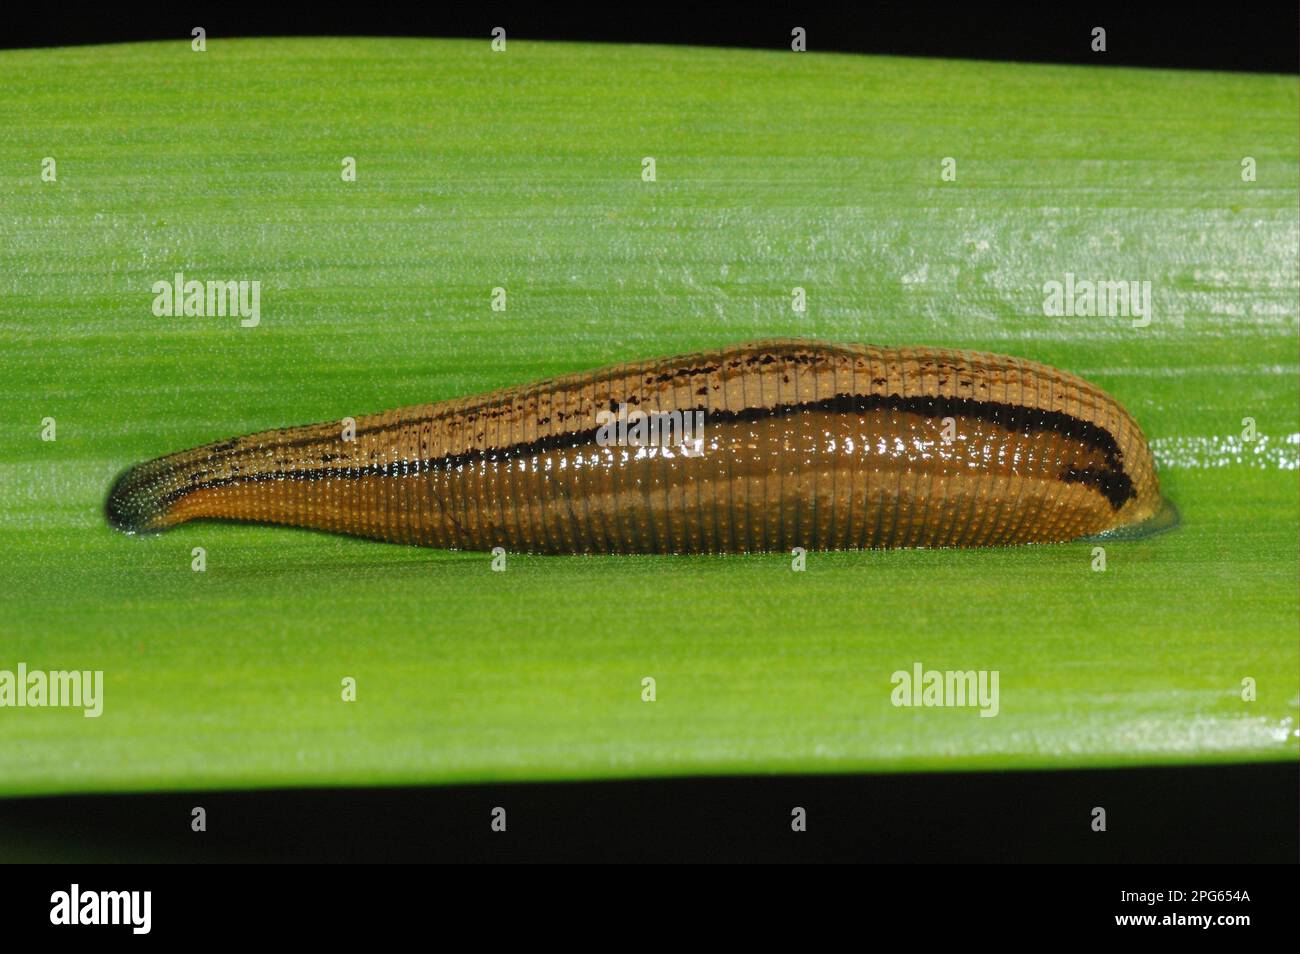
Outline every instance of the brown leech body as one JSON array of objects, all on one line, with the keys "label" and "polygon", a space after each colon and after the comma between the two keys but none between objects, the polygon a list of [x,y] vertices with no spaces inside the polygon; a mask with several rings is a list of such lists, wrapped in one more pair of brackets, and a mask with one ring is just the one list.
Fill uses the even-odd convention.
[{"label": "brown leech body", "polygon": [[[1039,363],[998,355],[921,347],[897,349],[770,339],[715,351],[612,367],[465,398],[358,417],[352,441],[339,421],[263,432],[179,452],[129,469],[116,483],[106,505],[110,522],[128,532],[156,531],[201,517],[287,524],[430,547],[562,553],[672,553],[999,545],[1064,541],[1167,519],[1150,450],[1135,420],[1106,393],[1079,378]],[[648,415],[703,411],[703,426],[685,446],[610,445],[609,413],[622,406]]]}]

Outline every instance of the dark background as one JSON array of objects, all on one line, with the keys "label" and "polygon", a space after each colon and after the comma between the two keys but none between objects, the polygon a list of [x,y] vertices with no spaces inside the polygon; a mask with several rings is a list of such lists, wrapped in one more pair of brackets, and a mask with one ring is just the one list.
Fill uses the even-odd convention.
[{"label": "dark background", "polygon": [[[50,861],[281,862],[557,861],[650,862],[690,861],[1203,863],[1294,862],[1299,852],[1300,774],[1292,764],[1061,771],[709,778],[567,783],[488,784],[435,787],[52,797],[0,800],[0,857]],[[791,831],[791,809],[797,805],[807,811],[807,831]],[[190,831],[192,807],[206,808],[207,832]],[[498,805],[506,810],[507,832],[490,830],[491,811]],[[1159,879],[1131,877],[1126,886],[1137,891],[1162,885]],[[1106,808],[1107,831],[1092,831],[1092,809]],[[1192,877],[1193,887],[1227,889],[1240,882],[1211,883]]]},{"label": "dark background", "polygon": [[[571,860],[891,861],[1294,862],[1300,852],[1300,774],[1294,764],[1271,764],[1076,771],[743,778],[236,793],[88,796],[0,800],[0,860],[120,861]],[[24,47],[151,40],[189,41],[191,27],[204,26],[209,37],[273,35],[387,35],[488,38],[492,26],[505,26],[509,38],[683,44],[788,49],[791,27],[806,27],[809,52],[873,53],[1078,64],[1297,73],[1300,14],[1295,6],[1261,13],[1241,6],[1151,6],[1091,4],[1068,10],[1050,2],[1018,7],[841,4],[728,8],[711,3],[678,8],[653,3],[580,13],[545,9],[543,4],[378,9],[373,3],[342,10],[293,6],[75,9],[65,6],[6,10],[0,47]],[[497,804],[508,808],[509,832],[491,833],[488,813]],[[205,806],[210,830],[200,835],[189,831],[190,807]],[[790,809],[797,804],[808,809],[808,832],[790,832]],[[1108,832],[1090,831],[1090,811],[1099,804],[1108,811]],[[1107,28],[1107,53],[1090,51],[1094,26]]]},{"label": "dark background", "polygon": [[[493,26],[504,26],[509,38],[708,45],[788,50],[792,26],[806,28],[809,50],[1044,62],[1293,73],[1299,70],[1298,36],[1300,9],[1286,5],[1090,3],[1071,6],[1050,0],[1029,4],[824,3],[674,4],[651,0],[604,5],[576,4],[569,9],[541,1],[528,4],[470,3],[302,5],[178,4],[156,7],[105,5],[80,10],[62,3],[42,13],[42,5],[10,4],[0,34],[2,48],[189,38],[193,26],[204,26],[209,38],[269,35],[381,35],[488,38]],[[1091,30],[1098,25],[1107,30],[1107,53],[1091,52]]]}]

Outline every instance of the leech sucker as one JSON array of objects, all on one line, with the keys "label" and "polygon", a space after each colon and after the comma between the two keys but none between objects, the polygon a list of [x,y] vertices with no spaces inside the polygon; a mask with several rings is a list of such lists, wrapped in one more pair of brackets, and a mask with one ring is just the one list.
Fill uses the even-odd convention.
[{"label": "leech sucker", "polygon": [[429,547],[547,553],[699,553],[913,547],[974,547],[1060,541],[1171,525],[1174,509],[1162,499],[1150,448],[1132,416],[1104,391],[1075,376],[1036,362],[992,354],[920,347],[896,349],[782,338],[577,374],[465,398],[357,417],[354,432],[338,421],[262,432],[181,451],[131,468],[118,478],[105,505],[109,523],[125,532],[150,532],[205,518],[284,524]]}]

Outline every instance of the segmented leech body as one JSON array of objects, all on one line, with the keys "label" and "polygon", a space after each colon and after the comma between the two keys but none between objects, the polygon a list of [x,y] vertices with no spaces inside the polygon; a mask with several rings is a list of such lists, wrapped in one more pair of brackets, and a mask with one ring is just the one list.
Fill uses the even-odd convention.
[{"label": "segmented leech body", "polygon": [[[1042,364],[1000,355],[920,347],[896,349],[795,340],[772,340],[551,379],[471,397],[358,417],[352,441],[339,421],[268,431],[185,450],[132,468],[119,478],[106,504],[110,522],[128,532],[161,530],[201,517],[294,525],[430,547],[558,553],[674,553],[898,547],[968,547],[1063,541],[1166,520],[1171,509],[1160,496],[1152,455],[1136,422],[1115,400],[1085,380]],[[648,414],[703,412],[704,427],[687,446],[610,446],[601,425],[619,405]]]}]

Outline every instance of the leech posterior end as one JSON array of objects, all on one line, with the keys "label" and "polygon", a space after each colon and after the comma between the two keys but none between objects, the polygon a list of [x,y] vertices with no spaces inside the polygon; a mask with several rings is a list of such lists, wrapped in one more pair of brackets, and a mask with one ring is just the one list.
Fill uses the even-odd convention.
[{"label": "leech posterior end", "polygon": [[1086,539],[1097,541],[1134,540],[1145,538],[1177,529],[1181,523],[1181,514],[1176,505],[1166,497],[1161,496],[1151,516],[1134,523],[1119,526]]}]

